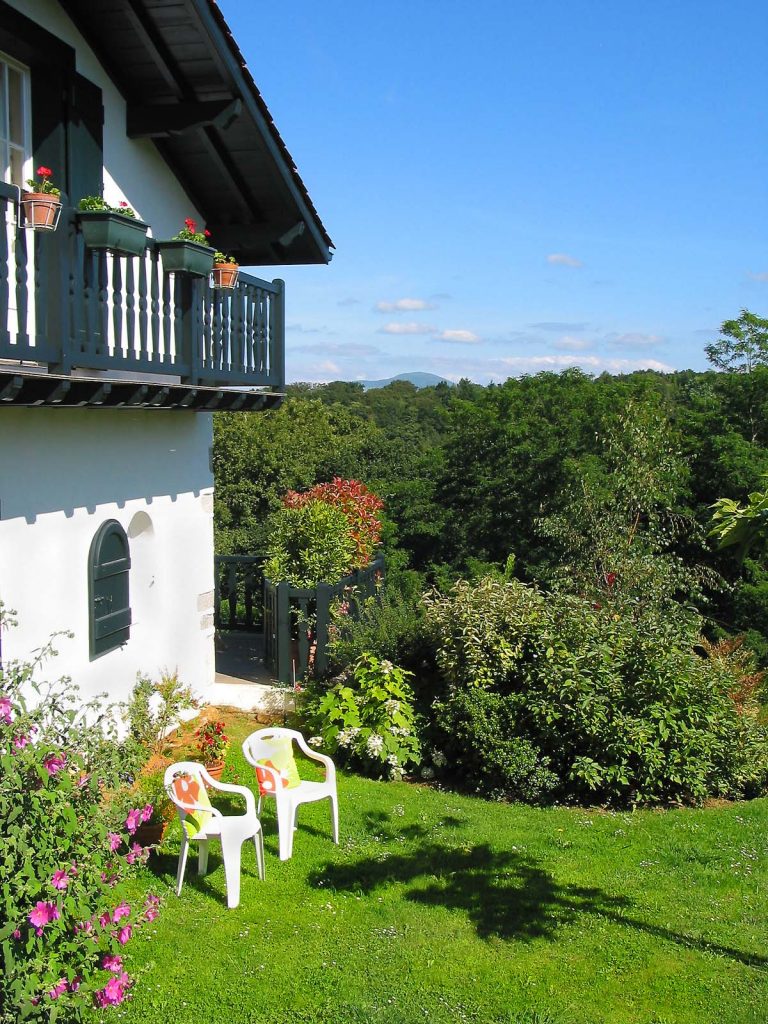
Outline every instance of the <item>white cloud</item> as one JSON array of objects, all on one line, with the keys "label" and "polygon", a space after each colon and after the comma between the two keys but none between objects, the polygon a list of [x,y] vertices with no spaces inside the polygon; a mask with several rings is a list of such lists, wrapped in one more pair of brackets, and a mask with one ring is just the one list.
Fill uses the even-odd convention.
[{"label": "white cloud", "polygon": [[552,343],[552,347],[560,350],[575,351],[580,351],[592,347],[593,343],[586,339],[576,338],[566,335]]},{"label": "white cloud", "polygon": [[583,265],[582,261],[570,255],[563,253],[553,253],[546,257],[549,264],[569,267],[572,268],[581,268]]},{"label": "white cloud", "polygon": [[583,322],[536,322],[528,325],[528,328],[546,331],[559,332],[579,332],[587,329],[590,324]]},{"label": "white cloud", "polygon": [[292,345],[290,350],[293,354],[299,352],[308,353],[333,355],[338,357],[347,358],[378,354],[382,350],[372,345],[353,343],[328,343],[324,344],[314,344]]},{"label": "white cloud", "polygon": [[385,313],[398,312],[412,312],[436,309],[435,305],[423,299],[409,298],[401,298],[393,302],[383,301],[378,301],[374,307],[376,311]]},{"label": "white cloud", "polygon": [[748,275],[749,278],[755,281],[764,282],[768,282],[768,272],[751,273],[751,271]]},{"label": "white cloud", "polygon": [[467,330],[456,329],[454,330],[445,330],[436,335],[436,340],[462,344],[476,344],[481,341],[480,337],[474,333]]},{"label": "white cloud", "polygon": [[432,326],[410,321],[412,322],[390,322],[379,329],[379,333],[394,335],[430,335],[435,334],[437,329]]},{"label": "white cloud", "polygon": [[639,347],[643,348],[654,347],[663,344],[665,337],[654,334],[648,334],[637,332],[628,332],[620,334],[613,333],[606,335],[606,341],[611,345],[624,348],[634,348]]}]

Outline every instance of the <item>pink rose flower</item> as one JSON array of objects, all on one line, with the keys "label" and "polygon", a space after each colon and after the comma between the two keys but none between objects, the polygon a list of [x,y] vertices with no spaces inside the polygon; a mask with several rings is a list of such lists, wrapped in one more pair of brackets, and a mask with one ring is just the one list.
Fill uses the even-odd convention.
[{"label": "pink rose flower", "polygon": [[132,928],[130,925],[122,926],[117,935],[118,942],[122,945],[124,945],[131,939],[132,933]]},{"label": "pink rose flower", "polygon": [[112,922],[117,923],[124,917],[130,916],[130,906],[124,901],[114,909],[112,916]]},{"label": "pink rose flower", "polygon": [[12,706],[9,698],[3,696],[0,700],[0,722],[7,724],[11,724],[11,712]]},{"label": "pink rose flower", "polygon": [[62,890],[66,889],[69,883],[69,876],[67,870],[57,870],[53,875],[50,881],[52,887],[58,890]]},{"label": "pink rose flower", "polygon": [[66,754],[61,754],[57,755],[52,753],[46,756],[43,763],[50,776],[53,776],[59,772],[65,766],[66,760]]},{"label": "pink rose flower", "polygon": [[148,908],[145,913],[144,918],[146,922],[150,922],[157,918],[158,914],[157,909],[153,908]]},{"label": "pink rose flower", "polygon": [[127,975],[122,975],[111,978],[103,988],[95,993],[95,999],[98,1006],[103,1007],[114,1005],[118,1005],[123,1002],[128,979]]},{"label": "pink rose flower", "polygon": [[124,825],[131,836],[136,830],[141,821],[141,811],[138,809],[132,809],[128,814]]},{"label": "pink rose flower", "polygon": [[15,750],[22,750],[29,742],[29,738],[24,735],[20,735],[13,738],[13,746]]},{"label": "pink rose flower", "polygon": [[67,982],[65,979],[61,979],[53,989],[49,990],[48,994],[49,998],[55,1000],[67,990]]},{"label": "pink rose flower", "polygon": [[42,933],[42,928],[50,922],[59,918],[59,913],[58,908],[55,903],[48,901],[38,901],[33,910],[28,914],[28,919],[31,924],[36,927],[38,935]]},{"label": "pink rose flower", "polygon": [[109,914],[105,912],[99,918],[99,923],[102,928],[108,927],[111,922],[111,918]]},{"label": "pink rose flower", "polygon": [[114,852],[118,849],[121,844],[122,840],[121,836],[119,834],[112,832],[108,832],[107,837],[108,843],[110,851]]},{"label": "pink rose flower", "polygon": [[150,804],[146,804],[141,812],[141,818],[142,822],[147,822],[151,818],[153,810],[153,806]]},{"label": "pink rose flower", "polygon": [[117,973],[121,973],[123,964],[122,957],[118,955],[104,955],[102,962],[102,968]]}]

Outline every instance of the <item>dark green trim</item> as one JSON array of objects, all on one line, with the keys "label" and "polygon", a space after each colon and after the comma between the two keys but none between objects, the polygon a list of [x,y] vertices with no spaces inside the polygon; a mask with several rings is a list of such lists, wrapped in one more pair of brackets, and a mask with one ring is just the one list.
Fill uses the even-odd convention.
[{"label": "dark green trim", "polygon": [[108,520],[100,526],[91,543],[88,560],[89,643],[91,661],[127,643],[130,635],[131,613],[129,594],[129,575],[131,564],[128,538],[121,524],[115,520]]}]

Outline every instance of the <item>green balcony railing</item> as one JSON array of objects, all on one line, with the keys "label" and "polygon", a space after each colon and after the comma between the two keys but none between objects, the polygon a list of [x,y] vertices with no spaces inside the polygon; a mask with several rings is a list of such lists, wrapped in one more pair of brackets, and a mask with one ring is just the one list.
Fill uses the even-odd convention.
[{"label": "green balcony railing", "polygon": [[17,226],[19,193],[15,187],[0,183],[0,359],[41,364],[53,373],[68,374],[74,369],[129,372],[138,379],[169,375],[189,384],[283,388],[285,380],[285,340],[284,285],[281,280],[267,281],[242,273],[233,291],[213,289],[207,279],[164,272],[156,240],[149,239],[145,256],[133,257],[86,248],[74,208],[64,205],[56,232],[36,232]]}]

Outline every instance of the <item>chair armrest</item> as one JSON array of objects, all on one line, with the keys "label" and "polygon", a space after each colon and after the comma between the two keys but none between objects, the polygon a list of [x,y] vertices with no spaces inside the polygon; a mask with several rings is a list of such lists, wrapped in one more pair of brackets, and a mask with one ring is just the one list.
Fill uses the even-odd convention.
[{"label": "chair armrest", "polygon": [[214,790],[241,795],[245,799],[246,807],[246,813],[255,812],[255,800],[253,792],[248,787],[232,784],[223,783],[213,779],[206,773],[206,782]]},{"label": "chair armrest", "polygon": [[327,782],[335,778],[335,765],[332,759],[328,756],[313,750],[306,742],[303,737],[296,737],[296,741],[302,752],[310,759],[320,762],[325,766],[326,770]]}]

